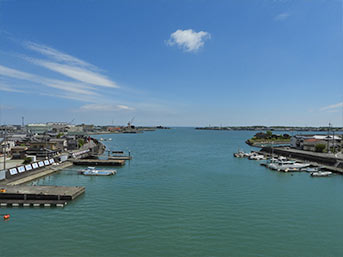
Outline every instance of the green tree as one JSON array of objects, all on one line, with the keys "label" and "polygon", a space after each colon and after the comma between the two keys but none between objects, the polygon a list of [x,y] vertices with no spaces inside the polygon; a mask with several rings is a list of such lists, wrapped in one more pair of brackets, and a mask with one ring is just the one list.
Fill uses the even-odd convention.
[{"label": "green tree", "polygon": [[326,145],[324,144],[316,144],[315,147],[315,151],[318,152],[323,152],[326,147]]}]

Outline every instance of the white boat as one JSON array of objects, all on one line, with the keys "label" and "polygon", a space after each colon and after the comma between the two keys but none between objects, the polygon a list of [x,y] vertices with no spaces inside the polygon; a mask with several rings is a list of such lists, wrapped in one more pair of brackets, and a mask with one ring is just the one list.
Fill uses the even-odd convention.
[{"label": "white boat", "polygon": [[332,172],[328,171],[320,171],[320,170],[316,172],[312,172],[310,175],[313,177],[324,177],[328,176],[332,174]]},{"label": "white boat", "polygon": [[244,152],[240,151],[238,152],[233,154],[234,157],[238,158],[242,158],[246,157]]},{"label": "white boat", "polygon": [[303,168],[310,166],[310,164],[304,163],[298,163],[294,161],[286,161],[282,160],[281,162],[280,160],[276,162],[272,162],[267,165],[267,167],[273,170],[289,172],[287,171],[297,171]]},{"label": "white boat", "polygon": [[249,156],[250,161],[251,160],[264,160],[265,158],[265,156],[257,153],[255,153]]},{"label": "white boat", "polygon": [[98,170],[94,168],[96,167],[88,167],[88,168],[81,171],[81,174],[87,176],[105,176],[114,175],[118,172],[115,170]]}]

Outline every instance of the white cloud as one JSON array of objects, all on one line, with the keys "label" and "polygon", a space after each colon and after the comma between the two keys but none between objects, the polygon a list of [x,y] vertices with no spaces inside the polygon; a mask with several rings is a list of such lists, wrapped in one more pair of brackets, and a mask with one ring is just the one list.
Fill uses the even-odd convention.
[{"label": "white cloud", "polygon": [[170,38],[167,42],[168,45],[172,46],[177,45],[177,46],[182,48],[187,52],[195,52],[204,46],[205,40],[210,39],[211,35],[207,32],[202,31],[196,32],[191,29],[187,29],[189,30],[178,30],[171,34]]},{"label": "white cloud", "polygon": [[323,107],[319,110],[323,111],[327,111],[340,108],[341,107],[343,107],[343,102],[339,103]]},{"label": "white cloud", "polygon": [[0,91],[10,92],[17,93],[29,93],[20,89],[15,88],[3,83],[0,83]]},{"label": "white cloud", "polygon": [[87,104],[80,107],[80,110],[89,111],[110,111],[127,110],[134,110],[134,108],[125,105],[121,105],[103,104]]},{"label": "white cloud", "polygon": [[33,74],[17,70],[0,65],[0,75],[3,76],[12,78],[22,80],[33,82],[42,85],[58,89],[65,91],[83,95],[96,95],[96,93],[91,90],[92,88],[87,85],[82,84],[77,82],[70,82],[59,80],[51,79],[43,77]]},{"label": "white cloud", "polygon": [[87,69],[71,65],[63,64],[56,63],[47,61],[34,59],[30,58],[25,58],[35,64],[46,68],[59,73],[66,76],[85,83],[94,85],[99,86],[115,88],[119,87],[113,82],[105,76]]},{"label": "white cloud", "polygon": [[25,41],[24,46],[31,50],[35,51],[41,54],[54,59],[57,61],[75,65],[93,68],[93,69],[97,68],[95,66],[77,58],[59,51],[50,47],[32,42],[26,42]]},{"label": "white cloud", "polygon": [[287,20],[285,19],[289,18],[290,14],[286,12],[282,13],[281,13],[274,17],[275,20],[278,21]]}]

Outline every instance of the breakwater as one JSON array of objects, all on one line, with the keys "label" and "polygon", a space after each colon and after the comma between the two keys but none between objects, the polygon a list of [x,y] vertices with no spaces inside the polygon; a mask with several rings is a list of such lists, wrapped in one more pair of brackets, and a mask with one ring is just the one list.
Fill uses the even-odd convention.
[{"label": "breakwater", "polygon": [[270,154],[279,155],[291,158],[295,158],[301,160],[313,162],[320,164],[331,166],[342,170],[343,173],[343,158],[338,157],[333,154],[319,153],[301,150],[288,148],[289,147],[276,147],[278,148],[271,147],[267,146],[269,147],[264,147],[260,150],[262,153],[266,153]]}]

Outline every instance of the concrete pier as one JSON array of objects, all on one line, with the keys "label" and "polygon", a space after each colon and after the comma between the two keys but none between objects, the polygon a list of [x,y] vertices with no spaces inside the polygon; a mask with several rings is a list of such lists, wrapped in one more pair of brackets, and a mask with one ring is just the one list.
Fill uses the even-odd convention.
[{"label": "concrete pier", "polygon": [[289,148],[285,147],[278,147],[276,148],[267,147],[263,148],[259,151],[263,154],[267,154],[276,156],[278,155],[290,158],[296,160],[301,161],[305,161],[314,166],[319,166],[336,173],[343,174],[343,159],[337,157],[333,154],[312,152],[296,149]]},{"label": "concrete pier", "polygon": [[81,159],[79,160],[73,160],[73,164],[76,165],[97,166],[122,166],[125,164],[125,160],[109,160],[91,159]]},{"label": "concrete pier", "polygon": [[132,156],[111,156],[107,158],[109,159],[107,160],[131,160],[132,158]]},{"label": "concrete pier", "polygon": [[4,189],[4,192],[0,193],[0,206],[3,207],[31,207],[29,206],[38,207],[42,206],[47,207],[55,206],[60,207],[64,206],[67,202],[73,200],[85,192],[85,187],[76,187],[54,186],[1,186],[1,189]]}]

